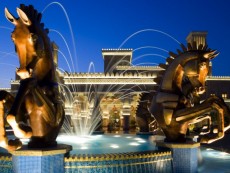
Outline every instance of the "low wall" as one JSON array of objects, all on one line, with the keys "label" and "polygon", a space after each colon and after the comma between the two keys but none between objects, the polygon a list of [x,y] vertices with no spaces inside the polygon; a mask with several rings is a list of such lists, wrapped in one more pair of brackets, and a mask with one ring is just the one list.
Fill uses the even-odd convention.
[{"label": "low wall", "polygon": [[0,159],[0,172],[3,173],[12,173],[13,172],[12,157],[10,156],[1,156]]},{"label": "low wall", "polygon": [[157,152],[149,151],[150,152],[132,153],[109,154],[91,155],[82,155],[72,156],[65,159],[65,173],[71,173],[75,172],[80,173],[91,173],[95,172],[106,173],[108,172],[113,173],[113,172],[120,173],[139,173],[137,172],[146,173],[168,173],[172,172],[172,157],[170,151],[161,152]]},{"label": "low wall", "polygon": [[[156,152],[158,151],[150,151],[148,152],[123,153],[109,154],[85,155],[73,155],[69,157],[65,157],[64,163],[65,173],[92,173],[96,172],[103,173],[109,173],[107,172],[114,173],[112,172],[121,173],[139,173],[137,172],[146,173],[172,173],[172,156],[170,151]],[[1,173],[13,173],[12,157],[10,156],[0,156],[0,167]]]}]

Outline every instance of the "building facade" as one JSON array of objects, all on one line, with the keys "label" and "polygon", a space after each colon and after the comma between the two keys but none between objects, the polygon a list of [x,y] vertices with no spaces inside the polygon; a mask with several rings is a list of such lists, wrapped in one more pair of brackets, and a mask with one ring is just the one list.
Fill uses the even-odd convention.
[{"label": "building facade", "polygon": [[[102,49],[102,56],[104,60],[104,73],[75,73],[61,72],[57,70],[59,77],[60,88],[63,93],[63,99],[65,103],[65,110],[67,117],[66,123],[70,125],[73,131],[76,125],[73,123],[73,119],[83,123],[90,122],[94,124],[94,130],[108,132],[147,132],[152,131],[158,127],[152,115],[148,111],[147,103],[145,111],[139,112],[138,108],[140,105],[140,97],[147,97],[144,101],[149,102],[151,99],[151,93],[154,89],[155,84],[154,79],[162,69],[158,66],[132,66],[132,49]],[[229,104],[230,88],[230,76],[213,76],[211,70],[210,71],[206,83],[206,91],[204,98],[214,95],[221,97]],[[193,43],[194,41],[200,44],[207,44],[207,32],[191,32],[186,39],[188,43]],[[19,86],[19,78],[16,76],[15,80],[11,81],[11,88],[9,89],[12,93],[16,93]],[[53,44],[54,61],[58,67],[58,60],[57,45]],[[210,64],[210,70],[212,68],[212,64]],[[77,126],[81,126],[78,122]]]}]

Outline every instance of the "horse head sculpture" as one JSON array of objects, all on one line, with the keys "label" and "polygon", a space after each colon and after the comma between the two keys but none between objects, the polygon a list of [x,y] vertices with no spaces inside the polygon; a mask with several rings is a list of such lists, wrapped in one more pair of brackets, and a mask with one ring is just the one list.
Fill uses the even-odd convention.
[{"label": "horse head sculpture", "polygon": [[222,99],[215,96],[212,96],[201,103],[200,95],[205,92],[205,84],[206,78],[209,72],[209,61],[218,55],[215,50],[208,49],[207,46],[197,45],[194,41],[194,45],[188,44],[188,48],[181,44],[182,50],[177,50],[178,54],[170,52],[170,56],[167,60],[166,64],[160,64],[160,67],[165,69],[157,75],[159,76],[154,80],[157,84],[156,92],[152,100],[150,111],[154,116],[162,129],[166,137],[166,141],[173,142],[185,142],[187,137],[188,127],[192,124],[196,124],[203,121],[208,121],[210,125],[213,123],[211,116],[212,112],[216,112],[215,115],[218,123],[212,126],[217,128],[212,128],[209,126],[209,131],[205,133],[199,132],[200,141],[204,143],[209,143],[224,137],[224,131],[230,126],[224,124],[224,120],[230,118],[230,112],[227,106]]},{"label": "horse head sculpture", "polygon": [[[14,43],[19,59],[20,66],[16,72],[20,79],[20,86],[14,101],[12,102],[11,106],[8,106],[9,111],[7,117],[7,121],[13,129],[15,136],[19,138],[30,138],[29,147],[47,147],[56,145],[56,138],[63,123],[64,119],[64,110],[60,96],[55,74],[55,67],[52,52],[52,45],[48,36],[48,29],[44,29],[44,25],[41,21],[42,14],[39,13],[31,6],[20,5],[20,8],[16,8],[19,18],[15,18],[5,7],[5,16],[11,23],[15,25],[15,29],[12,33],[11,37]],[[0,97],[3,103],[3,107],[8,101],[9,93],[2,91],[0,93]],[[29,123],[27,125],[26,123],[28,119]],[[25,120],[22,124],[21,120]]]},{"label": "horse head sculpture", "polygon": [[16,9],[19,17],[17,20],[5,7],[5,13],[6,17],[11,23],[15,25],[15,28],[11,36],[16,48],[16,51],[19,57],[20,66],[18,70],[17,69],[17,74],[23,79],[35,76],[39,80],[43,80],[48,71],[53,68],[53,63],[51,45],[50,41],[48,37],[48,29],[44,29],[44,24],[40,23],[42,15],[35,10],[34,10],[32,6],[26,7],[28,6],[21,5],[21,7]]}]

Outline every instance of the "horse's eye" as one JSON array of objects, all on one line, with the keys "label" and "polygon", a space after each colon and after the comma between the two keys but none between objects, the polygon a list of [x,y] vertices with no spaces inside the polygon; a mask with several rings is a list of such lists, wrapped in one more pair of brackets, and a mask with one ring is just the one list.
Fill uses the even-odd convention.
[{"label": "horse's eye", "polygon": [[33,34],[30,34],[28,37],[28,42],[29,40],[30,44],[35,44],[35,43],[37,40],[37,35]]},{"label": "horse's eye", "polygon": [[11,34],[11,38],[14,42],[15,40],[15,35],[13,34]]},{"label": "horse's eye", "polygon": [[199,64],[199,68],[202,69],[204,69],[206,66],[206,62],[203,62]]},{"label": "horse's eye", "polygon": [[36,34],[31,34],[32,41],[35,42],[37,41],[38,37]]},{"label": "horse's eye", "polygon": [[29,35],[28,38],[28,42],[31,44],[33,44],[33,41],[31,35]]}]

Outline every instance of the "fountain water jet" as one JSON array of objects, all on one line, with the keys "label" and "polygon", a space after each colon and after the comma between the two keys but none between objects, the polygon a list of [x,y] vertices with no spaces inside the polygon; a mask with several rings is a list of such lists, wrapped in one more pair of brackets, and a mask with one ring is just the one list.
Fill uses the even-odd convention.
[{"label": "fountain water jet", "polygon": [[[172,160],[170,152],[161,153],[156,157],[154,156],[155,152],[148,152],[144,153],[134,153],[134,155],[125,153],[127,157],[122,154],[116,154],[109,158],[101,155],[99,156],[104,162],[102,166],[98,169],[97,165],[93,166],[94,170],[100,170],[105,164],[108,172],[112,166],[108,168],[111,162],[116,166],[111,170],[115,170],[118,172],[136,172],[143,171],[142,166],[145,165],[149,166],[148,171],[147,171],[145,166],[145,170],[146,172],[150,172],[155,169],[159,172],[162,171],[171,172],[171,160]],[[99,123],[92,122],[92,116],[98,115],[100,102],[92,100],[97,100],[98,93],[96,89],[90,92],[91,88],[98,88],[94,85],[90,85],[88,89],[86,86],[86,90],[88,94],[87,96],[75,93],[68,99],[70,103],[69,106],[70,109],[69,112],[73,118],[71,120],[75,120],[77,125],[71,126],[75,128],[79,127],[79,129],[73,129],[73,132],[83,131],[84,132],[88,131],[91,128],[87,125],[89,121],[90,123],[96,125]],[[118,84],[109,86],[107,90],[105,96],[109,92],[113,92],[118,93],[124,91],[123,87],[126,86],[126,82],[119,86]],[[127,97],[132,95],[129,92],[133,91],[130,88],[125,91],[128,92],[122,95],[117,98],[120,100]],[[63,90],[66,96],[65,88],[68,88],[68,93],[70,90],[70,93],[78,91],[75,86],[70,86],[73,88],[69,88],[65,85],[62,90]],[[138,146],[145,141],[138,139],[139,142],[131,142],[130,145],[133,146]],[[67,163],[72,165],[68,165],[65,167],[71,169],[74,167],[80,168],[82,165],[78,167],[72,163]],[[110,147],[114,149],[120,148],[119,144],[111,144]],[[94,158],[88,160],[88,156],[83,158],[84,161],[95,162]],[[71,74],[66,81],[72,83]],[[146,92],[142,88],[138,86],[140,92]],[[84,150],[88,149],[87,146],[83,146],[80,148]],[[79,163],[82,158],[79,160],[76,159],[76,163]],[[127,76],[127,82],[131,81],[132,79],[129,80]],[[115,65],[111,67],[115,70]],[[126,70],[120,74],[125,74]],[[142,72],[137,74],[142,76]],[[118,86],[118,88],[115,91],[114,88]],[[112,104],[116,103],[113,99]],[[111,74],[106,74],[105,77],[106,77]],[[147,86],[143,85],[146,89],[147,91]],[[84,125],[86,129],[82,130]],[[73,160],[72,156],[69,160]],[[166,163],[167,166],[164,165],[163,162]],[[99,122],[102,119],[98,118]],[[120,159],[120,156],[125,158]],[[155,167],[152,165],[156,163]],[[97,90],[101,92],[101,89]],[[83,140],[82,143],[86,143]],[[98,156],[95,158],[98,160]],[[137,31],[134,35],[138,33]],[[130,164],[130,159],[132,161]],[[86,167],[88,165],[83,165]],[[89,68],[90,70],[91,64]],[[149,165],[147,164],[152,163]]]}]

